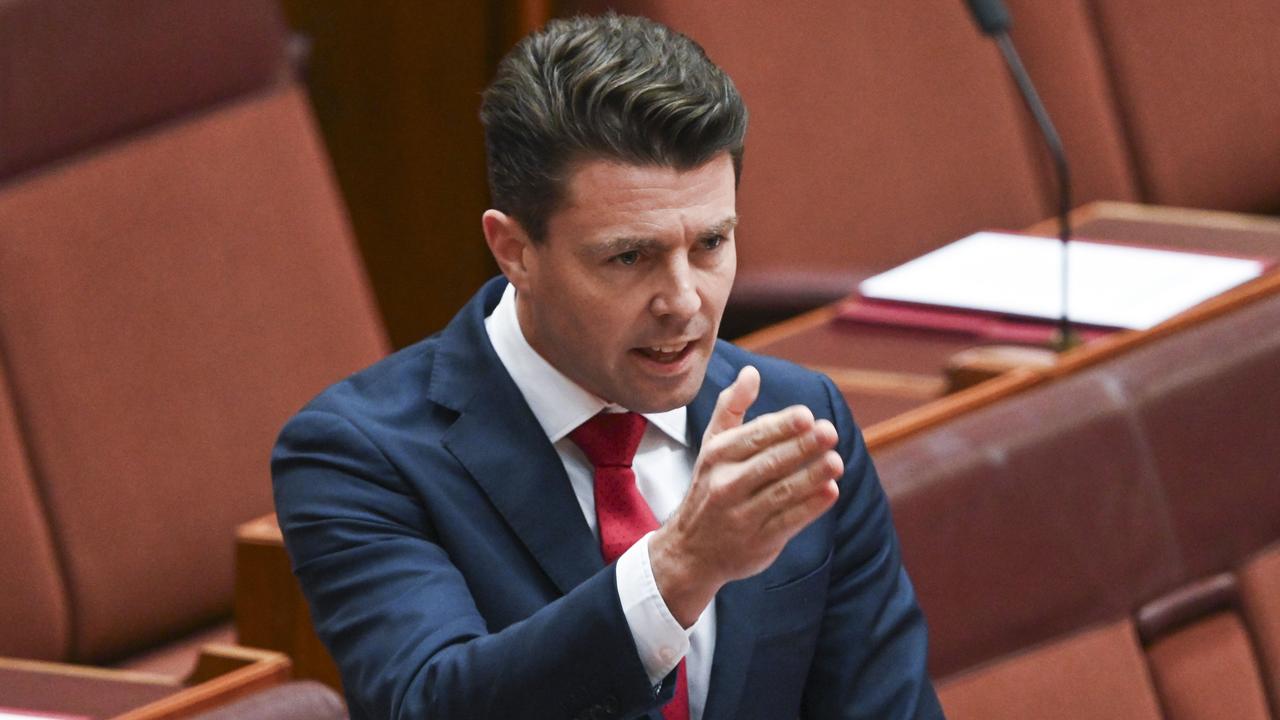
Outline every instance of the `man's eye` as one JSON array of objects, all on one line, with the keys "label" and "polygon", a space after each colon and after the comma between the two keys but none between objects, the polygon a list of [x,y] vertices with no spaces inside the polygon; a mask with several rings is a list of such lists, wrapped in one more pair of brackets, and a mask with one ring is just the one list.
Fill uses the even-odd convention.
[{"label": "man's eye", "polygon": [[635,265],[641,257],[638,251],[628,251],[615,256],[613,259],[617,263],[628,266]]},{"label": "man's eye", "polygon": [[702,244],[705,249],[714,249],[720,246],[724,241],[724,236],[719,235],[703,238]]}]

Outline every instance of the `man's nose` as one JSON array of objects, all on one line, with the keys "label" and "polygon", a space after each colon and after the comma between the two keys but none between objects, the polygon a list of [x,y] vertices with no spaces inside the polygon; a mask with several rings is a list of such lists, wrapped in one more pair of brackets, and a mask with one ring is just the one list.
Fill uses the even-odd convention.
[{"label": "man's nose", "polygon": [[682,259],[674,261],[664,274],[660,286],[657,290],[651,304],[652,312],[659,317],[672,317],[678,319],[687,319],[693,317],[701,307],[701,301],[694,274],[686,261]]}]

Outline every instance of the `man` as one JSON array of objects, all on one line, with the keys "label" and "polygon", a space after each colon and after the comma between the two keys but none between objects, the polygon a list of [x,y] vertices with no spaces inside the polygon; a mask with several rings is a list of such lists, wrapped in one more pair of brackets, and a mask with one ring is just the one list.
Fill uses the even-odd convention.
[{"label": "man", "polygon": [[885,498],[848,409],[829,380],[786,363],[746,353],[714,338],[735,273],[735,195],[747,115],[733,84],[691,41],[649,21],[611,16],[558,21],[520,43],[504,60],[482,104],[494,207],[483,215],[483,234],[505,277],[489,282],[445,330],[328,389],[286,425],[272,460],[277,508],[297,574],[312,607],[318,631],[338,662],[354,718],[872,718],[941,717],[925,671],[925,626],[900,560]]}]

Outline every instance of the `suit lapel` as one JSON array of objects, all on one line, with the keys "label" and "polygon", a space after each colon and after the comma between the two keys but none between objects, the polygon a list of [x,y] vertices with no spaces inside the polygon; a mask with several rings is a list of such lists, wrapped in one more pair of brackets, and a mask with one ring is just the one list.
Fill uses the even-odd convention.
[{"label": "suit lapel", "polygon": [[[755,610],[763,585],[758,575],[725,585],[716,595],[716,641],[707,700],[703,720],[726,720],[736,717],[754,644]],[[695,453],[700,451],[702,436],[708,424],[719,393],[735,379],[737,371],[716,353],[709,365],[706,379],[698,395],[689,407],[689,422],[690,444]],[[758,413],[753,409],[748,412],[748,420]]]},{"label": "suit lapel", "polygon": [[602,557],[575,497],[563,464],[492,348],[482,322],[497,303],[506,283],[500,279],[489,282],[443,333],[428,392],[432,400],[459,411],[459,417],[444,436],[443,445],[473,477],[546,574],[563,594],[568,592],[604,567]]}]

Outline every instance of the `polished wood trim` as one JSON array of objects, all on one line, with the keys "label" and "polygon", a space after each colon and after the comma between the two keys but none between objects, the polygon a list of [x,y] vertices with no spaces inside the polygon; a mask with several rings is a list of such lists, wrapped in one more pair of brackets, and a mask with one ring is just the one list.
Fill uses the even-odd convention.
[{"label": "polished wood trim", "polygon": [[[1095,217],[1103,215],[1110,206],[1122,206],[1143,207],[1129,203],[1101,202],[1094,202],[1074,209],[1068,214],[1073,227],[1080,225]],[[1058,218],[1054,216],[1040,221],[1019,232],[1025,234],[1049,237],[1057,237],[1059,233],[1059,227]]]},{"label": "polished wood trim", "polygon": [[747,334],[735,340],[734,344],[745,349],[758,352],[763,347],[813,328],[822,326],[836,317],[837,308],[834,304],[812,310],[776,324]]},{"label": "polished wood trim", "polygon": [[180,681],[174,677],[159,674],[56,662],[11,658],[0,658],[0,669],[4,669],[20,671],[108,681],[114,681],[161,686],[180,686]]},{"label": "polished wood trim", "polygon": [[864,437],[869,451],[874,452],[917,433],[993,403],[1015,393],[1024,391],[1044,380],[1046,376],[1042,370],[1020,368],[988,381],[913,409],[868,427],[864,431]]},{"label": "polished wood trim", "polygon": [[1251,231],[1280,233],[1280,220],[1269,216],[1242,214],[1224,211],[1164,206],[1155,206],[1118,202],[1098,202],[1093,204],[1095,215],[1115,219],[1142,221],[1219,229],[1234,229]]},{"label": "polished wood trim", "polygon": [[275,513],[270,513],[242,524],[236,529],[236,543],[249,543],[282,546],[283,542],[282,533]]},{"label": "polished wood trim", "polygon": [[[945,390],[945,381],[939,377],[925,375],[879,371],[832,365],[809,365],[811,369],[828,375],[842,391],[888,394],[909,398],[932,399],[941,396]],[[807,312],[774,325],[749,333],[736,340],[734,344],[745,349],[758,352],[763,350],[769,345],[833,321],[839,312],[835,305],[828,305]]]},{"label": "polished wood trim", "polygon": [[[1209,228],[1214,229],[1280,233],[1280,219],[1264,216],[1239,214],[1231,212],[1162,206],[1155,206],[1113,201],[1096,201],[1077,208],[1069,214],[1074,227],[1082,225],[1091,220],[1100,218]],[[1058,235],[1058,222],[1056,217],[1050,217],[1037,223],[1022,231],[1027,234],[1054,237]]]},{"label": "polished wood trim", "polygon": [[204,647],[195,670],[189,680],[190,684],[179,692],[116,717],[112,720],[168,720],[192,715],[289,681],[291,664],[286,656],[275,652],[228,645],[211,644]]},{"label": "polished wood trim", "polygon": [[1047,369],[1057,364],[1060,360],[1059,354],[1051,348],[1019,345],[981,345],[966,349],[954,354],[948,359],[945,370],[947,391],[951,393],[972,387],[1020,368]]},{"label": "polished wood trim", "polygon": [[196,664],[183,683],[188,686],[194,686],[251,666],[257,666],[259,673],[282,664],[288,665],[288,659],[280,653],[270,650],[223,643],[211,643],[202,647]]},{"label": "polished wood trim", "polygon": [[811,365],[811,369],[826,375],[843,391],[890,395],[901,397],[931,400],[942,396],[946,392],[947,382],[942,378],[933,376],[859,369],[839,366]]}]

